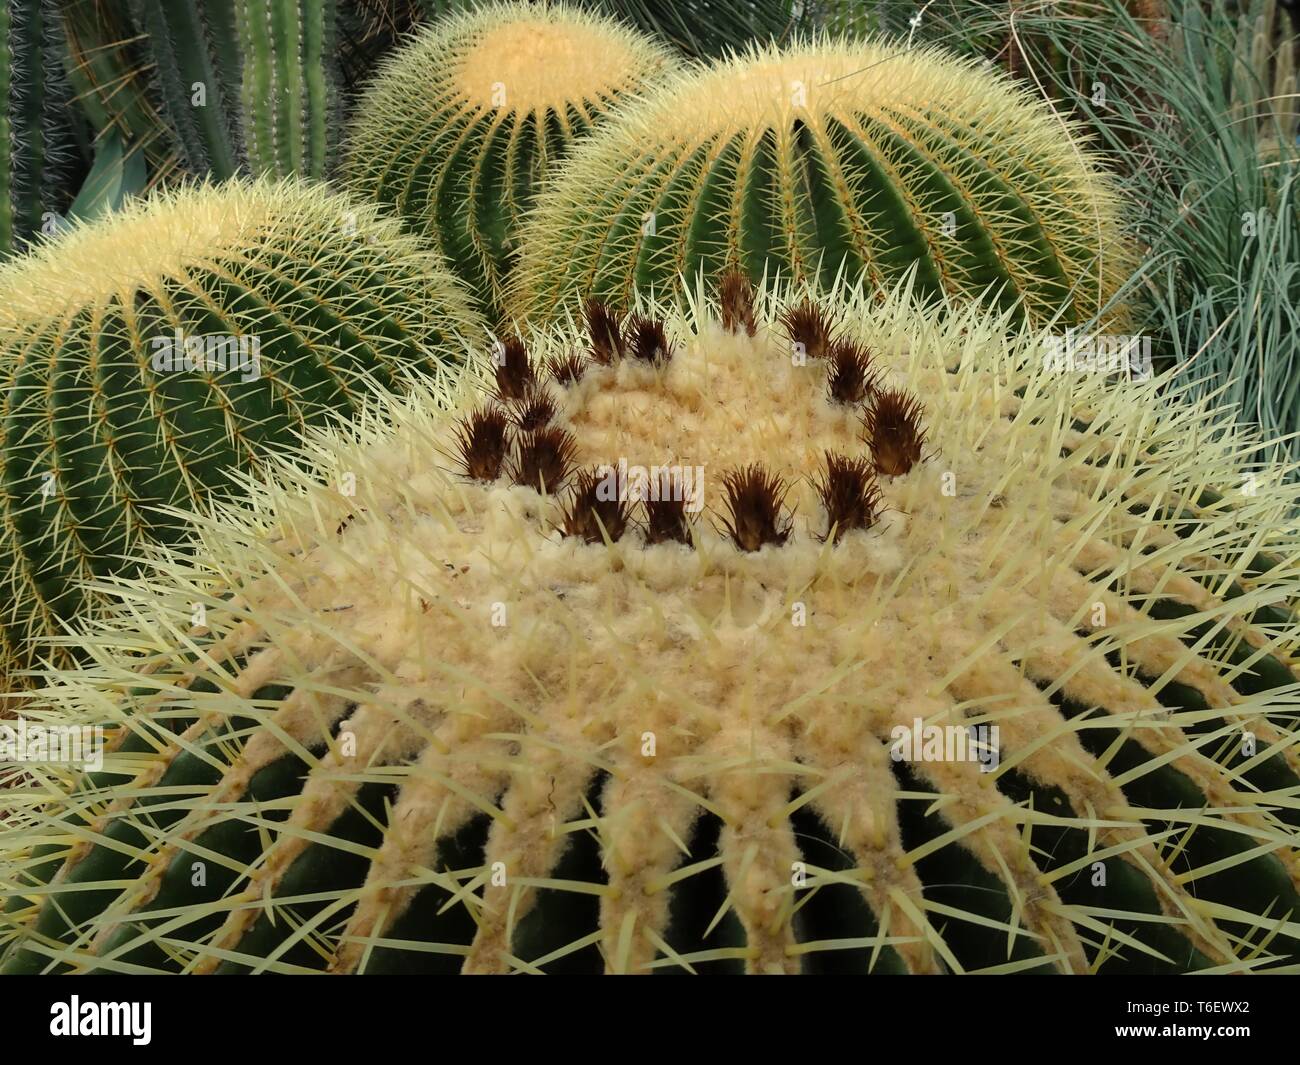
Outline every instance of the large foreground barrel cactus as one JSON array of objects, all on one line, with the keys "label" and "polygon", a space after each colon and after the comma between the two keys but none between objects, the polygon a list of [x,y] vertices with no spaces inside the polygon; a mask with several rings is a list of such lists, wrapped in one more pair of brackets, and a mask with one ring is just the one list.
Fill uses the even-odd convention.
[{"label": "large foreground barrel cactus", "polygon": [[1088,320],[1113,297],[1131,257],[1121,238],[1115,194],[1061,118],[996,73],[932,47],[906,49],[895,43],[819,40],[783,50],[757,49],[706,69],[694,68],[662,84],[643,105],[628,109],[577,149],[530,216],[509,307],[517,317],[555,314],[574,294],[591,294],[621,305],[633,290],[671,287],[679,275],[717,277],[729,267],[829,282],[839,270],[882,286],[915,267],[918,294],[976,297],[992,288],[1003,307],[1019,299],[1031,320],[1044,321],[1062,310],[1065,322]]},{"label": "large foreground barrel cactus", "polygon": [[1298,584],[1294,493],[1264,467],[1241,479],[1247,440],[1226,416],[1160,395],[1170,384],[1064,372],[1029,333],[1006,336],[1005,320],[915,310],[899,292],[880,304],[866,289],[806,301],[780,292],[759,300],[733,275],[716,309],[700,296],[686,312],[650,305],[626,322],[589,303],[586,332],[506,339],[485,376],[382,407],[347,435],[321,435],[246,507],[200,518],[202,543],[133,585],[121,613],[84,640],[93,663],[50,679],[30,714],[116,728],[116,747],[81,784],[52,769],[0,840],[0,890],[9,895],[5,971],[680,972],[1264,970],[1295,966],[1300,957],[1294,597]]},{"label": "large foreground barrel cactus", "polygon": [[89,593],[79,581],[130,571],[144,544],[172,539],[183,525],[157,508],[197,505],[235,471],[261,465],[272,447],[292,444],[301,428],[352,407],[371,380],[399,385],[409,371],[429,371],[463,356],[462,336],[483,328],[460,285],[443,270],[436,255],[369,206],[303,183],[262,181],[188,187],[143,201],[99,222],[81,225],[6,265],[0,272],[0,625],[6,667],[21,666],[48,649],[32,643],[84,608]]},{"label": "large foreground barrel cactus", "polygon": [[348,149],[347,177],[355,190],[392,207],[435,242],[462,278],[493,308],[498,308],[504,280],[514,259],[519,222],[548,169],[615,106],[676,65],[665,47],[607,17],[569,7],[506,3],[443,18],[389,59],[358,107]]}]

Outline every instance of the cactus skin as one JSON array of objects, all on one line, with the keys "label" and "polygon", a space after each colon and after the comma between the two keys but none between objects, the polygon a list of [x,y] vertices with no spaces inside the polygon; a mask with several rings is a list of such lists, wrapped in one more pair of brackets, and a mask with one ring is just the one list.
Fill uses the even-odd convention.
[{"label": "cactus skin", "polygon": [[[1300,529],[1286,516],[1298,492],[1274,469],[1231,503],[1203,491],[1206,483],[1238,484],[1248,440],[1220,411],[1181,402],[1170,378],[1118,383],[1048,369],[1036,337],[970,311],[945,315],[860,288],[820,304],[873,361],[876,427],[887,395],[923,397],[925,454],[861,494],[876,524],[831,540],[810,476],[834,448],[858,471],[890,442],[864,438],[862,411],[827,399],[825,360],[794,365],[776,313],[791,295],[759,296],[755,336],[724,333],[702,293],[687,312],[647,304],[642,321],[665,325],[667,361],[627,356],[547,384],[558,408],[551,430],[572,433],[579,463],[704,463],[708,508],[723,515],[722,484],[756,461],[791,487],[782,504],[732,522],[768,544],[750,552],[701,514],[687,536],[650,545],[630,526],[611,544],[565,514],[572,501],[499,480],[468,482],[448,459],[477,424],[487,380],[481,372],[378,407],[348,433],[324,434],[240,508],[202,521],[195,556],[176,551],[130,588],[118,616],[84,639],[95,665],[53,676],[28,715],[117,727],[119,745],[77,799],[72,771],[55,769],[47,809],[19,815],[0,837],[0,889],[10,896],[4,971],[623,971],[1110,970],[1271,969],[1300,957],[1297,778],[1294,596],[1300,588]],[[916,719],[999,725],[999,771],[957,761],[891,761],[892,728]],[[495,375],[510,390],[587,344],[564,330],[532,337],[533,374],[512,354]],[[1258,757],[1239,755],[1239,729],[1256,737]],[[343,470],[356,472],[356,497],[336,491]],[[207,604],[206,629],[190,628],[193,602]],[[612,501],[602,526],[621,527]]]},{"label": "cactus skin", "polygon": [[71,133],[66,123],[67,89],[58,72],[57,57],[60,50],[57,16],[48,0],[0,0],[0,258],[13,253],[43,228],[44,215],[64,209],[67,197],[61,188],[61,179],[70,155]]},{"label": "cactus skin", "polygon": [[[207,493],[264,461],[267,449],[289,444],[303,427],[352,408],[367,375],[386,385],[400,385],[407,371],[431,370],[464,354],[459,334],[483,329],[461,288],[420,241],[348,197],[296,182],[236,181],[216,186],[190,186],[134,204],[102,221],[77,226],[0,269],[0,509],[0,573],[5,666],[18,669],[43,652],[31,640],[60,630],[59,621],[83,611],[94,597],[76,579],[114,575],[147,544],[178,536],[182,525],[154,508],[199,504]],[[178,328],[187,336],[251,336],[260,342],[261,377],[249,371],[169,372],[154,362],[155,340]]]},{"label": "cactus skin", "polygon": [[830,283],[839,270],[884,287],[914,267],[918,295],[972,298],[1000,285],[997,304],[1006,308],[1019,298],[1031,322],[1045,322],[1063,306],[1066,324],[1091,320],[1121,284],[1130,255],[1120,235],[1117,198],[1100,172],[1047,108],[1001,76],[931,47],[904,49],[898,44],[817,39],[783,50],[761,48],[706,69],[693,69],[657,88],[652,99],[623,113],[577,149],[555,181],[541,194],[520,241],[525,249],[508,305],[515,318],[550,316],[574,295],[590,294],[624,306],[631,292],[669,289],[680,275],[714,280],[728,267]]},{"label": "cactus skin", "polygon": [[[358,107],[348,144],[346,178],[352,190],[397,210],[416,230],[425,232],[491,312],[499,311],[504,283],[516,254],[515,240],[523,215],[547,169],[618,102],[676,64],[664,47],[606,18],[562,6],[538,7],[511,2],[450,16],[423,31],[414,41],[388,59]],[[498,82],[504,92],[504,103],[494,93]]]}]

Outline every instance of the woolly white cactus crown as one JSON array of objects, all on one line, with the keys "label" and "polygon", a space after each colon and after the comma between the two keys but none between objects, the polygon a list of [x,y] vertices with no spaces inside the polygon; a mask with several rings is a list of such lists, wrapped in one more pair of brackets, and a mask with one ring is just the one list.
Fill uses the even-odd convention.
[{"label": "woolly white cactus crown", "polygon": [[[1255,445],[1222,413],[1181,400],[1171,382],[1066,373],[1045,363],[1041,335],[1004,333],[1006,320],[916,310],[903,288],[888,297],[761,292],[755,308],[735,278],[722,309],[697,292],[685,308],[644,306],[615,343],[602,307],[587,308],[594,339],[574,325],[507,343],[495,371],[501,413],[485,406],[483,365],[416,398],[378,403],[359,426],[310,437],[299,465],[197,522],[198,552],[161,554],[155,576],[123,587],[119,612],[83,638],[93,664],[59,677],[40,697],[61,719],[114,724],[138,738],[106,758],[114,780],[86,799],[30,806],[3,842],[3,890],[22,896],[42,841],[72,859],[10,916],[16,935],[43,967],[378,971],[397,957],[479,971],[550,971],[583,958],[612,972],[738,965],[758,973],[891,962],[909,970],[1094,970],[1109,962],[1238,969],[1283,965],[1300,933],[1295,898],[1296,689],[1288,667],[1297,566],[1294,491],[1268,468],[1240,491]],[[702,468],[703,511],[606,499],[584,468]],[[121,893],[58,929],[36,911],[49,894],[73,907],[78,883],[103,877]],[[898,745],[919,721],[949,741],[982,724],[983,761],[941,744]],[[167,793],[169,766],[198,749],[212,765],[208,783]],[[125,874],[105,873],[92,846],[129,824]],[[1226,901],[1212,884],[1245,871],[1271,901]],[[306,780],[267,800],[255,783],[286,758]],[[239,825],[248,855],[223,861],[213,840],[223,825]],[[226,878],[176,904],[197,860]],[[134,804],[155,783],[168,798],[151,818]],[[70,831],[60,819],[78,801],[93,831]],[[45,791],[64,795],[70,782],[50,772]]]}]

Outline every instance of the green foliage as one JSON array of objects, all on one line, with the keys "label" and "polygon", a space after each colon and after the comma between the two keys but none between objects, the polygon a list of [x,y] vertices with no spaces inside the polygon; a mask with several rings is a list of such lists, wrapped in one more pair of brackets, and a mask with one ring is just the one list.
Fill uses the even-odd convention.
[{"label": "green foliage", "polygon": [[73,97],[95,135],[115,130],[130,152],[144,154],[153,180],[167,181],[184,165],[179,138],[170,126],[151,86],[150,60],[125,4],[104,4],[96,0],[57,0],[66,45],[62,59]]},{"label": "green foliage", "polygon": [[118,128],[134,149],[146,151],[156,177],[164,180],[178,167],[192,174],[226,178],[236,174],[325,177],[336,162],[342,114],[335,0],[131,0],[126,6],[104,6],[92,0],[62,0],[69,42],[68,66],[79,97],[95,129]]}]

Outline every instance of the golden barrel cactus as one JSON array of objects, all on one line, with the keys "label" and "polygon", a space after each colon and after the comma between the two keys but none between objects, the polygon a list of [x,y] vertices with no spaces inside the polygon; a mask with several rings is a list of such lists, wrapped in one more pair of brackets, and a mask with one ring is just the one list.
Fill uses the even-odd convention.
[{"label": "golden barrel cactus", "polygon": [[678,65],[664,46],[611,18],[561,4],[496,3],[445,16],[387,59],[359,104],[349,137],[346,177],[353,190],[393,209],[434,243],[490,312],[499,313],[504,284],[518,253],[517,240],[522,218],[551,167],[615,107]]},{"label": "golden barrel cactus", "polygon": [[301,429],[352,409],[375,383],[399,389],[412,373],[437,374],[485,330],[466,293],[427,246],[368,204],[312,183],[262,180],[179,186],[41,242],[0,268],[0,671],[20,669],[55,652],[44,640],[98,600],[93,582],[133,573],[148,545],[176,540],[184,527],[167,508],[201,506],[209,493],[230,487],[230,474],[258,467],[274,449],[295,447]]},{"label": "golden barrel cactus", "polygon": [[918,296],[987,299],[1003,307],[1017,306],[1032,321],[1086,322],[1112,302],[1134,257],[1121,229],[1118,193],[1065,121],[1006,77],[935,47],[907,48],[898,43],[829,38],[751,50],[708,67],[693,67],[661,83],[577,148],[529,216],[507,307],[520,319],[554,316],[576,296],[591,295],[624,306],[633,291],[670,291],[680,275],[717,280],[729,267],[829,284],[841,273],[883,289],[914,269]]},{"label": "golden barrel cactus", "polygon": [[111,730],[102,770],[83,779],[55,766],[0,841],[8,972],[66,971],[935,972],[1265,970],[1295,963],[1300,942],[1294,601],[1300,555],[1292,487],[1269,465],[1243,466],[1255,445],[1225,413],[1177,398],[1172,382],[1083,372],[1033,331],[1007,331],[1008,318],[917,308],[909,293],[754,291],[731,274],[716,301],[697,291],[686,307],[644,303],[625,321],[594,300],[579,312],[584,326],[509,338],[454,386],[381,403],[349,430],[323,433],[240,506],[197,517],[197,550],[174,553],[126,591],[120,613],[83,637],[87,666],[51,677],[29,713]]}]

